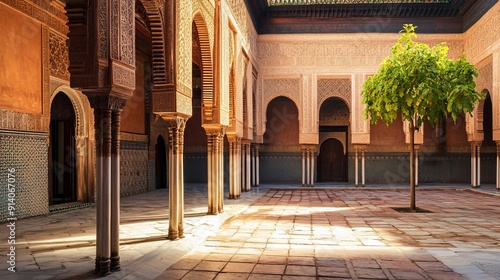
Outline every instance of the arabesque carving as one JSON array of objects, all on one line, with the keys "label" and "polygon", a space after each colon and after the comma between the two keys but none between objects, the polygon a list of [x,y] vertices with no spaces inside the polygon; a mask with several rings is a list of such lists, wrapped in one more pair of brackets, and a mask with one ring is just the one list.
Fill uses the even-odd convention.
[{"label": "arabesque carving", "polygon": [[343,100],[347,104],[350,109],[351,105],[351,101],[352,87],[350,79],[318,79],[317,89],[318,95],[318,109],[323,102],[327,99],[331,97],[337,97]]},{"label": "arabesque carving", "polygon": [[69,80],[70,76],[68,69],[69,65],[69,61],[68,50],[66,43],[66,38],[58,35],[50,31],[49,39],[50,55],[50,69],[51,75],[61,78],[65,80]]}]

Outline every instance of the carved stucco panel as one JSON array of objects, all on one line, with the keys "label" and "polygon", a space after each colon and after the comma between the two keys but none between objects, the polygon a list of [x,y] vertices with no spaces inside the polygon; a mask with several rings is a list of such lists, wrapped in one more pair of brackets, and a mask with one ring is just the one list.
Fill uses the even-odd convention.
[{"label": "carved stucco panel", "polygon": [[319,77],[317,81],[317,86],[318,98],[317,100],[318,108],[320,108],[321,104],[327,99],[331,97],[337,97],[343,100],[350,109],[351,107],[351,102],[352,86],[350,78],[337,78],[333,79],[329,78],[323,78]]},{"label": "carved stucco panel", "polygon": [[176,0],[177,9],[176,14],[177,25],[176,34],[176,45],[177,49],[176,53],[177,79],[178,90],[182,90],[182,93],[187,96],[191,96],[192,78],[192,23],[193,19],[192,14],[192,1],[186,1]]},{"label": "carved stucco panel", "polygon": [[70,76],[68,69],[69,65],[69,61],[68,50],[66,43],[67,38],[59,35],[51,31],[49,37],[50,59],[50,69],[51,75],[67,80],[69,80]]},{"label": "carved stucco panel", "polygon": [[492,8],[473,26],[465,33],[465,51],[468,57],[473,63],[477,63],[491,54],[492,47],[497,49],[500,48],[499,42],[500,42],[498,35],[500,32],[500,4],[497,4]]},{"label": "carved stucco panel", "polygon": [[264,78],[262,81],[262,95],[265,96],[264,103],[257,103],[264,105],[264,113],[267,106],[271,100],[277,97],[282,96],[290,98],[297,106],[297,108],[301,108],[298,105],[301,99],[301,83],[299,78]]}]

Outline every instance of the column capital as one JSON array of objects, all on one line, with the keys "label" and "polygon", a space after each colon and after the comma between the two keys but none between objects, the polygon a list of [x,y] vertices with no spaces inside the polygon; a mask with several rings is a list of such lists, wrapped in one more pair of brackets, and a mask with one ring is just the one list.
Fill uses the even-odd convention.
[{"label": "column capital", "polygon": [[110,109],[114,111],[121,111],[125,106],[127,99],[120,97],[114,96],[107,94],[104,94],[100,95],[87,95],[90,104],[93,109]]},{"label": "column capital", "polygon": [[482,145],[482,141],[470,141],[470,144],[471,148],[480,147]]},{"label": "column capital", "polygon": [[365,151],[368,145],[366,144],[353,144],[353,146],[356,152],[357,151]]},{"label": "column capital", "polygon": [[211,125],[204,124],[203,127],[205,130],[207,135],[224,135],[226,131],[226,126],[225,126],[218,124],[209,124]]},{"label": "column capital", "polygon": [[188,116],[180,114],[161,114],[160,117],[167,123],[167,127],[170,129],[178,129],[184,131],[187,121],[189,118]]},{"label": "column capital", "polygon": [[242,137],[236,134],[230,133],[232,134],[227,133],[226,134],[228,141],[229,142],[234,142],[241,143],[242,139]]}]

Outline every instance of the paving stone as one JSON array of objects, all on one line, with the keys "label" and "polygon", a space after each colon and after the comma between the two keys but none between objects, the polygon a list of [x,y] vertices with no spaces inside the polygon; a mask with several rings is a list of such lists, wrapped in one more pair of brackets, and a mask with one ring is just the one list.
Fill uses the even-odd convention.
[{"label": "paving stone", "polygon": [[257,264],[252,272],[252,273],[265,274],[277,274],[281,275],[284,273],[286,265],[264,264]]},{"label": "paving stone", "polygon": [[309,276],[313,276],[317,275],[316,271],[316,267],[312,266],[289,265],[288,265],[286,266],[285,275],[292,275]]},{"label": "paving stone", "polygon": [[355,268],[354,271],[357,277],[361,278],[372,279],[386,279],[387,277],[383,271],[382,269],[364,268]]},{"label": "paving stone", "polygon": [[232,262],[249,263],[256,263],[259,261],[260,255],[243,255],[237,254],[232,257],[230,261]]},{"label": "paving stone", "polygon": [[317,268],[317,272],[318,276],[332,277],[337,278],[350,278],[351,276],[348,269],[347,268],[337,267],[321,267],[321,266]]},{"label": "paving stone", "polygon": [[217,273],[215,272],[203,271],[191,271],[185,275],[182,279],[183,280],[214,280],[217,275]]},{"label": "paving stone", "polygon": [[209,271],[213,271],[220,272],[224,267],[227,263],[226,262],[208,261],[201,261],[193,270]]},{"label": "paving stone", "polygon": [[376,260],[368,259],[354,259],[350,261],[355,268],[380,268],[380,265],[378,264]]},{"label": "paving stone", "polygon": [[222,271],[222,272],[239,273],[248,273],[252,272],[252,271],[255,266],[255,264],[251,263],[242,263],[234,262],[230,262],[226,264],[226,265]]},{"label": "paving stone", "polygon": [[391,269],[389,269],[389,272],[393,275],[395,279],[415,280],[421,280],[428,279],[424,275],[417,271],[413,270],[392,269]]}]

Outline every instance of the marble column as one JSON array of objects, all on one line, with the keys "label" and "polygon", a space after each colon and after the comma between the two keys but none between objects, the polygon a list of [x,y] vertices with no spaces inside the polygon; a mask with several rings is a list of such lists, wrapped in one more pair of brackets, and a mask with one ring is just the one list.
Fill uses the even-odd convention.
[{"label": "marble column", "polygon": [[97,212],[101,214],[97,217],[100,235],[100,248],[96,249],[100,252],[99,269],[100,276],[106,275],[110,273],[111,255],[110,239],[111,237],[111,170],[111,130],[112,126],[111,119],[112,110],[108,108],[101,109],[102,127],[102,131],[98,132],[96,130],[96,136],[99,132],[99,136],[101,140],[101,156],[96,159],[100,161],[100,174],[101,176],[98,194],[99,194],[99,202],[95,207],[100,208]]},{"label": "marble column", "polygon": [[[366,145],[354,145],[355,153],[355,159],[354,157],[355,163],[355,175],[354,173],[355,179],[355,185],[357,188],[360,184],[360,176],[361,178],[361,186],[364,187],[365,185],[365,153]],[[361,169],[359,161],[361,158]]]},{"label": "marble column", "polygon": [[120,239],[119,235],[120,219],[120,118],[121,110],[112,110],[112,129],[111,142],[112,146],[111,155],[111,172],[112,176],[111,189],[111,268],[110,266],[111,271],[120,271],[120,258],[119,251]]},{"label": "marble column", "polygon": [[315,151],[315,147],[311,145],[304,145],[302,148],[302,186],[307,187],[313,187],[314,185],[314,174]]},{"label": "marble column", "polygon": [[230,173],[229,174],[230,185],[229,190],[229,199],[236,199],[240,197],[241,191],[241,177],[242,171],[241,164],[242,160],[241,155],[241,137],[235,136],[228,136],[229,148],[230,155],[229,162]]},{"label": "marble column", "polygon": [[205,127],[207,135],[207,149],[208,171],[208,214],[215,215],[223,211],[223,199],[224,195],[223,174],[223,137],[226,130],[222,127],[218,125],[216,126]]},{"label": "marble column", "polygon": [[178,116],[174,117],[164,118],[167,123],[169,138],[168,163],[169,181],[169,222],[168,239],[175,240],[184,237],[183,221],[184,213],[184,197],[183,156],[184,132],[187,118]]},{"label": "marble column", "polygon": [[304,148],[302,148],[302,187],[305,187],[306,185],[306,149]]},{"label": "marble column", "polygon": [[254,173],[253,171],[252,173],[252,160],[251,145],[249,141],[245,147],[246,151],[244,152],[247,154],[246,161],[245,165],[246,164],[248,171],[246,179],[244,191],[247,192],[251,190],[252,184],[251,180]]},{"label": "marble column", "polygon": [[358,187],[359,185],[359,152],[359,148],[356,146],[354,147],[355,151],[355,175],[355,187]]},{"label": "marble column", "polygon": [[361,160],[362,158],[361,165],[361,175],[362,180],[361,181],[362,187],[364,187],[366,183],[365,180],[365,163],[366,159],[365,152],[365,147],[362,147],[361,152]]},{"label": "marble column", "polygon": [[496,168],[497,166],[496,175],[496,188],[499,189],[500,189],[500,141],[496,141],[497,153]]},{"label": "marble column", "polygon": [[103,233],[103,220],[101,219],[102,215],[102,194],[101,194],[103,182],[102,181],[102,132],[103,130],[102,113],[100,108],[94,108],[94,115],[95,123],[94,121],[95,131],[95,145],[96,155],[95,162],[96,194],[95,198],[96,210],[96,248],[95,271],[97,273],[99,273],[101,269],[100,264],[101,258],[104,256],[102,251],[103,245],[102,243],[103,239],[102,237]]},{"label": "marble column", "polygon": [[260,183],[260,174],[259,170],[260,166],[260,155],[259,144],[255,144],[254,146],[255,154],[255,173],[254,171],[255,177],[255,186],[253,187],[259,187]]},{"label": "marble column", "polygon": [[471,187],[476,188],[480,187],[480,150],[481,142],[472,142],[470,143],[471,147]]}]

